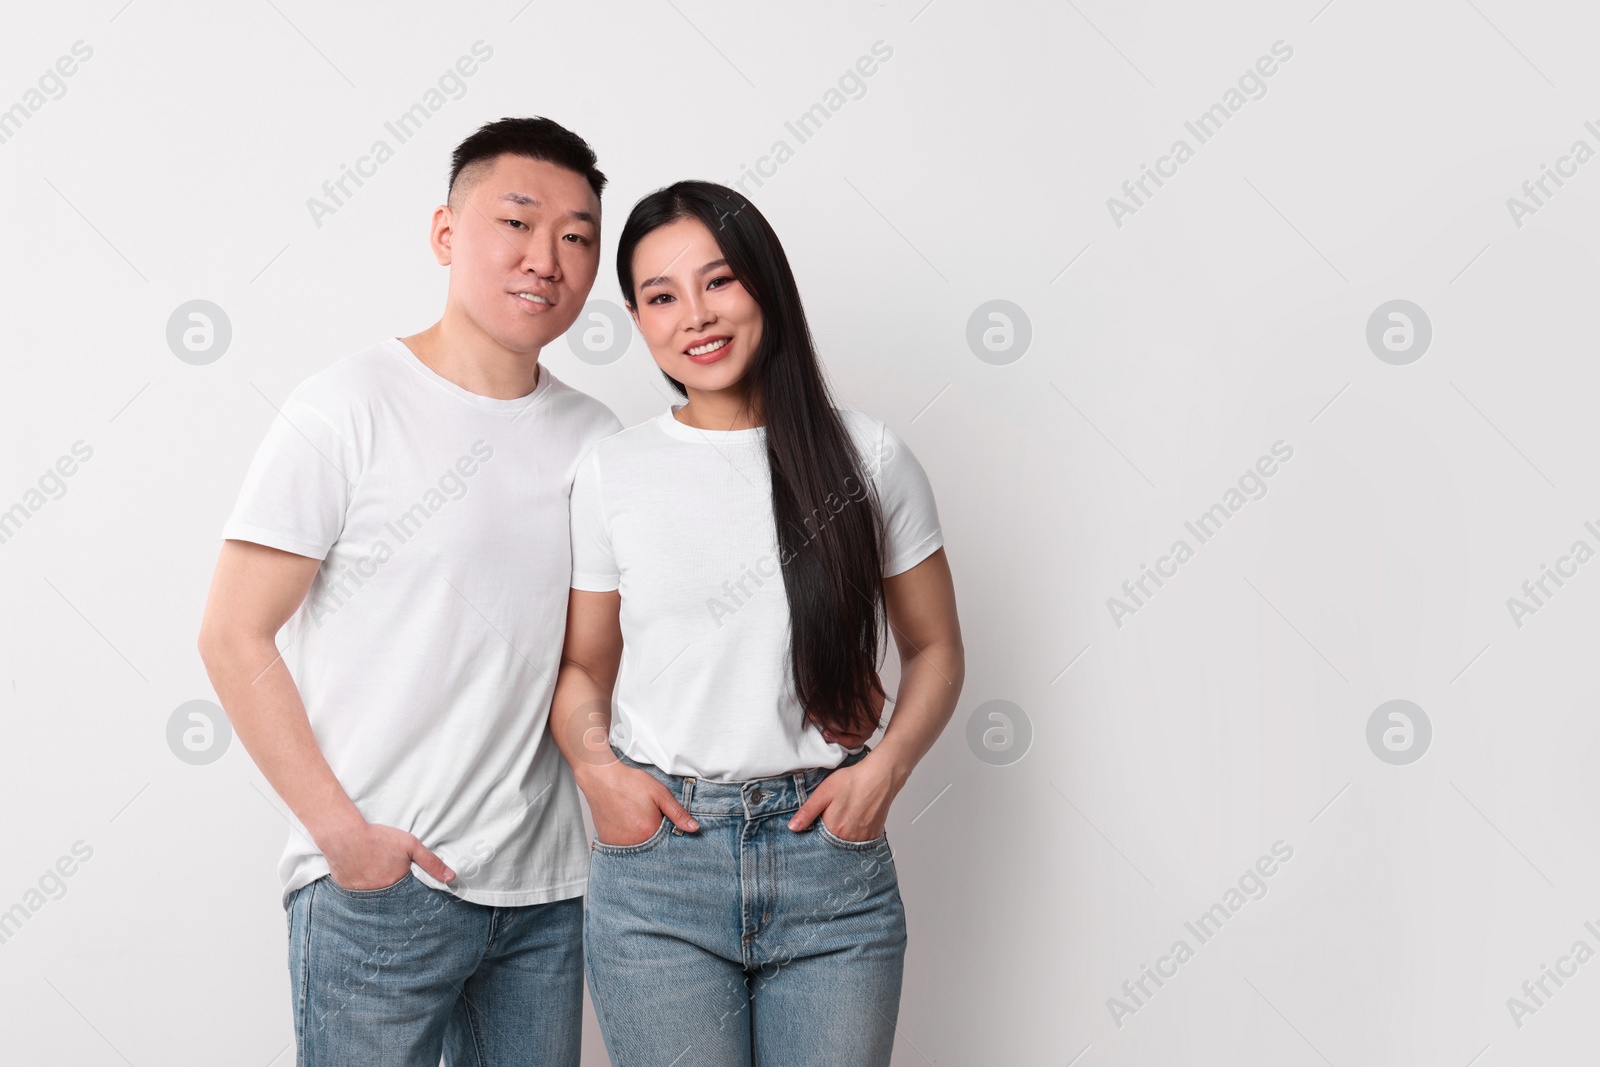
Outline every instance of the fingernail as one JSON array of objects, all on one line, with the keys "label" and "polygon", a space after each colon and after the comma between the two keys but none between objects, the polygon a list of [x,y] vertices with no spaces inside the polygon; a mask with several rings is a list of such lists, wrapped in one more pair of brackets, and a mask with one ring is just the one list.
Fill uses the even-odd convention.
[{"label": "fingernail", "polygon": [[688,823],[688,826],[691,831],[699,830],[699,823],[695,820],[691,819]]}]

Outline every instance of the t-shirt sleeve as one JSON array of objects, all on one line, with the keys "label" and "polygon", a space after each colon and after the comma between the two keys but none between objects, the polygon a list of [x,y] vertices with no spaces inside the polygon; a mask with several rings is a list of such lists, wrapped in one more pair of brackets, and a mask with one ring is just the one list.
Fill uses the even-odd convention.
[{"label": "t-shirt sleeve", "polygon": [[619,589],[620,579],[604,511],[598,448],[591,447],[587,455],[579,464],[575,473],[570,500],[572,574],[570,587],[582,591],[606,592]]},{"label": "t-shirt sleeve", "polygon": [[223,537],[251,542],[321,560],[325,558],[342,531],[359,471],[355,451],[322,415],[295,392],[284,403],[255,453],[233,510],[223,529]]},{"label": "t-shirt sleeve", "polygon": [[885,533],[884,576],[889,577],[910,569],[944,545],[932,487],[923,468],[905,442],[885,424],[879,439],[877,456],[872,458],[878,469],[877,485]]}]

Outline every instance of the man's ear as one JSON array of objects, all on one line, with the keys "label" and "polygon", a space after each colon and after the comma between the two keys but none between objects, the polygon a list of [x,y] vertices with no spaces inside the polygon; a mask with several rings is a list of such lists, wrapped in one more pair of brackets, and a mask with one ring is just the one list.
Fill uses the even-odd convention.
[{"label": "man's ear", "polygon": [[430,246],[435,255],[437,263],[442,266],[448,266],[452,264],[453,250],[452,244],[454,221],[454,213],[447,203],[437,207],[430,223]]}]

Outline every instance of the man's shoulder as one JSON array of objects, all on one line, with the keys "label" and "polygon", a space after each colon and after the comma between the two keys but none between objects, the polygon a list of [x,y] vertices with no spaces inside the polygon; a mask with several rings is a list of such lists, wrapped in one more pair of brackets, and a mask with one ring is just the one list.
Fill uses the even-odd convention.
[{"label": "man's shoulder", "polygon": [[602,438],[613,434],[622,429],[622,423],[606,404],[593,396],[579,390],[563,381],[546,366],[541,365],[539,373],[549,379],[547,402],[564,416],[577,422],[586,430],[585,441]]},{"label": "man's shoulder", "polygon": [[394,340],[386,338],[344,355],[326,367],[303,379],[290,394],[287,402],[312,409],[326,418],[333,419],[355,408],[368,408],[374,400],[393,387],[401,368],[393,348]]}]

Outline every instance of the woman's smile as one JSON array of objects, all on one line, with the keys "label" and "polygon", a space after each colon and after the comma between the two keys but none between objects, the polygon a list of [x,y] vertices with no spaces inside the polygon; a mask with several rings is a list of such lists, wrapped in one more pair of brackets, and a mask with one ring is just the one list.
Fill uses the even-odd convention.
[{"label": "woman's smile", "polygon": [[726,335],[719,335],[696,343],[685,349],[685,355],[694,363],[704,365],[718,361],[728,354],[731,348],[733,339]]}]

